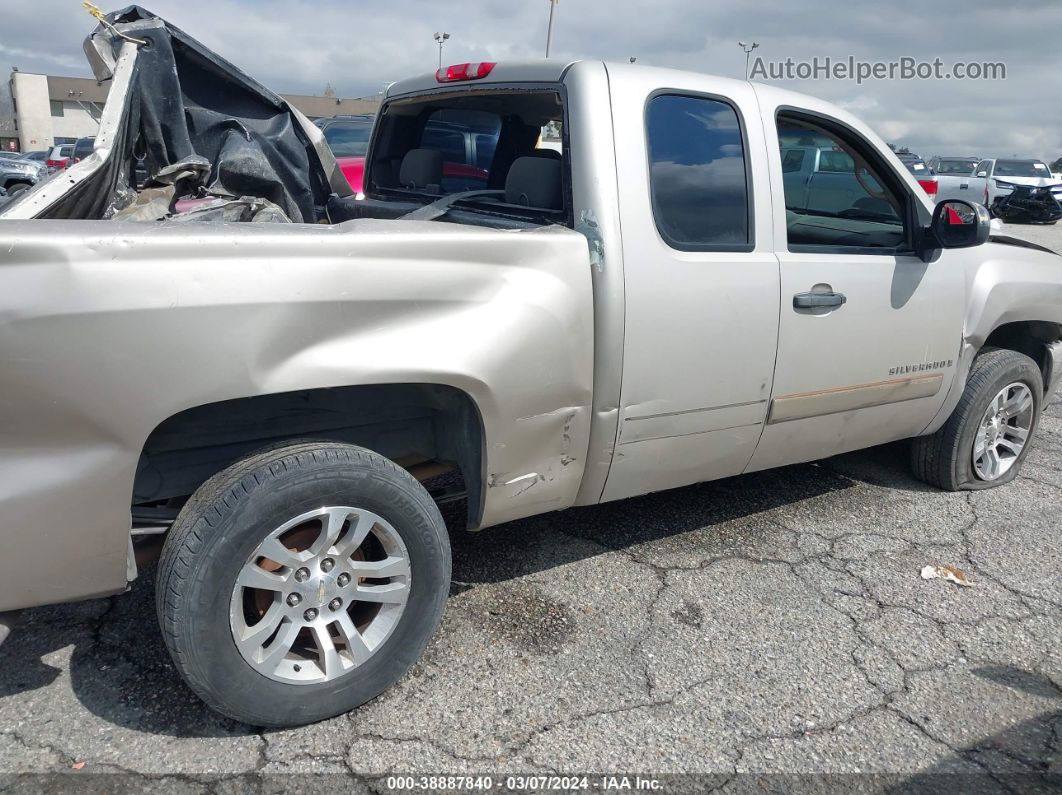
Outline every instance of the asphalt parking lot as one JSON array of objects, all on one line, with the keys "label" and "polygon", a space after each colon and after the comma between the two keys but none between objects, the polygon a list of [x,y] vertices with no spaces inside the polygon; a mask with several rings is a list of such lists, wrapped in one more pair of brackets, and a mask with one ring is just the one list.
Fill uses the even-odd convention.
[{"label": "asphalt parking lot", "polygon": [[[0,654],[0,772],[62,772],[83,779],[98,773],[125,773],[127,785],[175,773],[189,790],[216,778],[258,773],[454,773],[547,772],[713,773],[736,785],[735,774],[881,773],[909,783],[961,781],[1025,789],[1046,773],[1061,774],[1062,717],[1062,400],[1047,409],[1038,442],[1019,481],[1000,490],[957,495],[934,491],[910,477],[903,444],[608,505],[540,517],[475,534],[454,534],[454,589],[443,625],[422,662],[397,687],[353,714],[297,730],[264,733],[217,718],[176,679],[156,628],[151,577],[142,577],[125,596],[29,611]],[[967,571],[971,588],[919,577],[922,566],[945,563]],[[1062,251],[1062,227],[1006,229]]]}]

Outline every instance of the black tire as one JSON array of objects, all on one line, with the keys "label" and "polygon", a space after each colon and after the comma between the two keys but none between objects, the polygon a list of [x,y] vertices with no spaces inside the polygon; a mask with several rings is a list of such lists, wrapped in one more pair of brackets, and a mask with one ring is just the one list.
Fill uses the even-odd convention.
[{"label": "black tire", "polygon": [[26,183],[15,183],[17,184],[10,185],[7,189],[7,194],[10,196],[15,196],[24,191],[29,189],[30,185]]},{"label": "black tire", "polygon": [[[168,535],[159,565],[156,588],[156,604],[163,637],[177,669],[194,693],[220,714],[254,726],[283,727],[307,724],[345,713],[376,697],[401,678],[418,659],[441,621],[451,578],[451,555],[448,535],[438,508],[420,484],[407,472],[378,454],[355,446],[325,442],[309,442],[261,451],[237,462],[202,485],[183,508]],[[245,661],[236,646],[229,623],[229,605],[238,572],[270,530],[326,501],[371,510],[391,524],[407,546],[411,575],[410,591],[405,609],[392,633],[368,660],[335,680],[313,684],[288,684],[263,676]]]},{"label": "black tire", "polygon": [[[934,434],[914,439],[912,447],[912,464],[915,476],[926,483],[948,491],[975,490],[996,487],[1010,482],[1018,475],[1034,439],[1039,423],[1044,393],[1042,374],[1034,361],[1024,354],[1004,349],[989,349],[980,354],[974,361],[961,399],[946,423]],[[1031,391],[1034,404],[1032,425],[1028,440],[1016,461],[1002,477],[991,481],[982,480],[976,474],[972,461],[974,440],[989,404],[1005,386],[1022,381]]]}]

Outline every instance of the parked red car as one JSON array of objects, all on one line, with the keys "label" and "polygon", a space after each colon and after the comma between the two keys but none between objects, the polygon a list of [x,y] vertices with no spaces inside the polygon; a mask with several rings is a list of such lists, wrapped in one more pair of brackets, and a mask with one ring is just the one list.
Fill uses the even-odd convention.
[{"label": "parked red car", "polygon": [[362,116],[340,116],[318,120],[314,123],[321,128],[342,172],[347,179],[355,193],[360,193],[362,188],[365,158],[374,119],[370,114]]},{"label": "parked red car", "polygon": [[53,147],[46,159],[46,166],[50,172],[61,170],[65,168],[73,151],[74,144],[65,144]]}]

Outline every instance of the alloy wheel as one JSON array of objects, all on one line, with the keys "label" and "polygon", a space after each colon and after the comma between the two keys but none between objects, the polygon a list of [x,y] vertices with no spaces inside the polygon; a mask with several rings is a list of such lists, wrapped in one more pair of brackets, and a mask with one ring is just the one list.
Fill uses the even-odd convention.
[{"label": "alloy wheel", "polygon": [[1002,477],[1014,466],[1028,442],[1032,429],[1035,404],[1031,390],[1025,383],[1017,382],[1004,387],[990,403],[983,417],[974,440],[972,456],[975,474],[983,481],[993,481]]},{"label": "alloy wheel", "polygon": [[354,507],[325,507],[299,515],[270,532],[240,570],[231,597],[229,613],[233,639],[243,659],[257,671],[272,680],[293,684],[315,684],[335,680],[368,661],[391,635],[403,615],[411,587],[411,567],[406,547],[394,526],[375,513]]}]

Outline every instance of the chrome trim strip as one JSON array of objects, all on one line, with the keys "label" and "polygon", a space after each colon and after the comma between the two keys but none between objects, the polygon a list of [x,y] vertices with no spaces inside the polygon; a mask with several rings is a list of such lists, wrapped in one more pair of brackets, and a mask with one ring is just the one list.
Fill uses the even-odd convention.
[{"label": "chrome trim strip", "polygon": [[942,373],[926,375],[920,375],[866,384],[828,389],[782,396],[772,401],[768,424],[772,424],[832,414],[935,396],[942,388],[944,377]]}]

